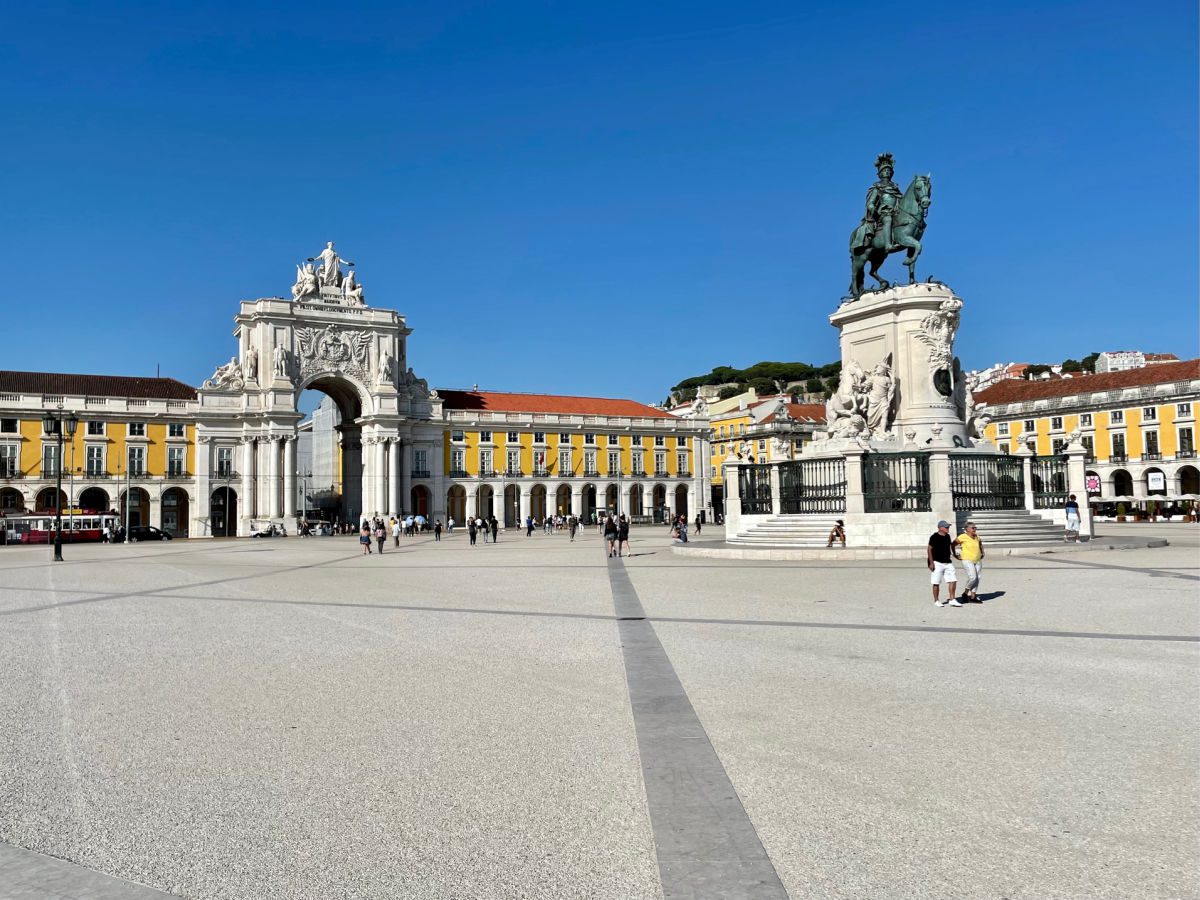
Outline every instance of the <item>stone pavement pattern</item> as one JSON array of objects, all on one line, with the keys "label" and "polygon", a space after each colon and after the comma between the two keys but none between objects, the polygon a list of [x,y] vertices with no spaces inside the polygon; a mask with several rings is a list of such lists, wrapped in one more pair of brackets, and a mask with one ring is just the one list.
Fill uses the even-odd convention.
[{"label": "stone pavement pattern", "polygon": [[[404,540],[400,551],[362,559],[352,538],[67,547],[67,562],[50,567],[46,548],[4,548],[0,562],[0,841],[187,898],[581,897],[642,898],[690,896],[1089,898],[1200,896],[1198,688],[1200,570],[1195,529],[1158,526],[1173,544],[1165,549],[988,560],[982,605],[934,609],[925,571],[911,560],[771,563],[688,559],[671,554],[662,530],[634,530],[634,558],[608,564],[594,531],[572,545],[564,535],[502,536],[500,544],[466,547],[466,538]],[[756,872],[751,884],[718,881],[735,870]],[[702,843],[713,827],[733,837],[716,847]],[[686,878],[717,871],[702,890]],[[730,864],[704,868],[715,853]]]}]

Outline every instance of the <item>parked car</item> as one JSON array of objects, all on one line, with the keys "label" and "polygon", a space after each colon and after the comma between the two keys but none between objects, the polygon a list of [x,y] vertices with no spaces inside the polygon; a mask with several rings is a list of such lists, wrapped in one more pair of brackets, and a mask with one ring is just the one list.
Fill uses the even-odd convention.
[{"label": "parked car", "polygon": [[172,535],[154,526],[133,526],[128,531],[127,538],[130,542],[149,541],[157,541],[172,540]]}]

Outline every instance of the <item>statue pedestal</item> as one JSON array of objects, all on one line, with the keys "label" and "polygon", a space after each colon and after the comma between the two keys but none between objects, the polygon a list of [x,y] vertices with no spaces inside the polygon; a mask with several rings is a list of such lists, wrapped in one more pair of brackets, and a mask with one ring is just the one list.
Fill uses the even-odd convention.
[{"label": "statue pedestal", "polygon": [[925,450],[935,448],[972,447],[961,405],[966,397],[961,369],[956,369],[952,348],[963,300],[940,282],[898,286],[862,295],[860,299],[846,303],[830,316],[830,323],[841,330],[840,345],[843,372],[854,361],[867,374],[891,353],[893,375],[896,379],[892,428],[882,441],[878,435],[868,442],[871,450]]}]

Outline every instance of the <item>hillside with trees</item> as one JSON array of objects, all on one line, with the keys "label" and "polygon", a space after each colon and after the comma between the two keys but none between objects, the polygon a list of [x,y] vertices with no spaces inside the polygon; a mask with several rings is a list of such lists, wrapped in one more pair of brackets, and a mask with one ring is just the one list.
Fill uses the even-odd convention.
[{"label": "hillside with trees", "polygon": [[746,368],[736,368],[728,366],[717,366],[708,374],[686,378],[673,387],[667,405],[694,401],[699,387],[722,385],[719,396],[723,399],[753,388],[759,394],[774,394],[777,390],[777,382],[783,382],[788,387],[802,393],[823,394],[835,390],[842,363],[836,362],[818,366],[802,362],[762,361]]}]

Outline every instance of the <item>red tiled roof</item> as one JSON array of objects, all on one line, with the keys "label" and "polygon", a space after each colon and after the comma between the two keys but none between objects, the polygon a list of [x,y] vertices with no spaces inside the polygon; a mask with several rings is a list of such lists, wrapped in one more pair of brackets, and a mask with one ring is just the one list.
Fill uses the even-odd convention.
[{"label": "red tiled roof", "polygon": [[1177,361],[1178,357],[1174,354],[1170,353],[1147,353],[1143,355],[1147,362],[1157,362],[1155,363]]},{"label": "red tiled roof", "polygon": [[0,371],[0,393],[109,397],[174,400],[196,400],[195,388],[170,378],[132,377],[122,376]]},{"label": "red tiled roof", "polygon": [[1200,379],[1200,358],[1186,361],[1164,363],[1140,368],[1089,375],[1078,375],[1068,379],[1036,380],[1004,380],[974,394],[976,401],[993,405],[1053,398],[1103,391],[1181,381]]},{"label": "red tiled roof", "polygon": [[[805,421],[824,422],[826,418],[826,408],[824,404],[810,404],[788,403],[788,410],[792,419],[799,421]],[[775,422],[775,413],[771,413],[763,422]]]},{"label": "red tiled roof", "polygon": [[631,400],[504,392],[447,390],[437,389],[447,410],[495,411],[636,417],[650,417],[664,419],[675,418],[665,411]]}]

